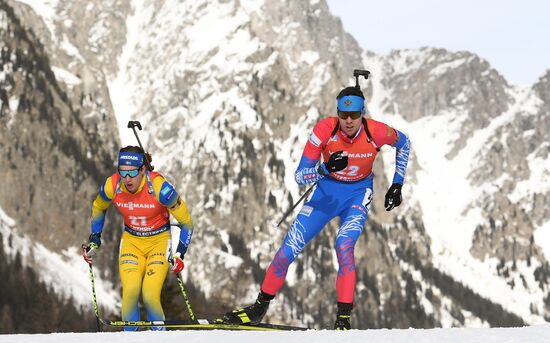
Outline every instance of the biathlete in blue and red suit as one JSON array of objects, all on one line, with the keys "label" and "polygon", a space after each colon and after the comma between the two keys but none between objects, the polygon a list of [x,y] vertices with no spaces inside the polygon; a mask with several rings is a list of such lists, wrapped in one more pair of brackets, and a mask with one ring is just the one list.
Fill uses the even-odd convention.
[{"label": "biathlete in blue and red suit", "polygon": [[[226,313],[224,318],[227,323],[259,323],[266,313],[269,303],[284,283],[289,266],[313,238],[318,235],[325,225],[335,217],[340,217],[341,223],[337,234],[335,247],[339,266],[336,284],[338,308],[335,329],[343,330],[351,328],[350,319],[353,306],[356,277],[354,255],[354,248],[368,215],[373,196],[373,163],[381,147],[387,144],[396,148],[396,168],[392,184],[385,197],[385,208],[389,211],[400,205],[402,200],[401,191],[407,166],[410,147],[409,139],[405,134],[381,122],[365,118],[364,96],[359,88],[347,87],[341,91],[337,97],[338,117],[325,118],[316,124],[305,147],[301,160],[295,175],[296,182],[301,185],[317,183],[288,232],[281,246],[267,270],[258,298],[253,305]],[[321,155],[325,162],[318,165]]]}]

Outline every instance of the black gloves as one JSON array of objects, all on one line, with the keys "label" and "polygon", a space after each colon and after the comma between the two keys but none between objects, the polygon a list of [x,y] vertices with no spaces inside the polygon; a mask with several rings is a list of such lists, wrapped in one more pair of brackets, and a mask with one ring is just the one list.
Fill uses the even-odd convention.
[{"label": "black gloves", "polygon": [[401,204],[402,200],[402,196],[401,191],[402,186],[403,185],[394,183],[394,184],[390,187],[385,196],[385,202],[384,204],[386,211],[390,211],[394,208],[399,206]]},{"label": "black gloves", "polygon": [[94,233],[96,234],[91,234],[89,237],[89,241],[88,245],[83,244],[82,247],[82,255],[84,259],[87,263],[91,265],[93,261],[93,258],[97,249],[100,247],[101,243],[101,233]]},{"label": "black gloves", "polygon": [[89,237],[89,242],[88,246],[93,249],[96,249],[100,247],[101,245],[101,233],[94,233],[96,234],[91,234]]},{"label": "black gloves", "polygon": [[325,162],[319,166],[318,170],[319,174],[326,176],[331,173],[340,171],[346,168],[348,163],[348,156],[344,155],[344,151],[339,151],[332,154],[327,162]]}]

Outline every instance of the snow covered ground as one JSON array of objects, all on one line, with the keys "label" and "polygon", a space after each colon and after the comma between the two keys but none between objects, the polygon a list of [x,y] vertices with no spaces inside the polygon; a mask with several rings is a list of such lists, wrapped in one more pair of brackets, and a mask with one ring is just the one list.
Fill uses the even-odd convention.
[{"label": "snow covered ground", "polygon": [[433,329],[425,330],[419,329],[397,330],[354,330],[346,332],[328,331],[282,332],[204,331],[182,331],[154,332],[150,331],[134,333],[119,332],[115,333],[61,333],[34,335],[0,335],[0,343],[8,342],[19,343],[53,343],[76,342],[82,343],[91,342],[107,342],[140,343],[182,341],[186,343],[201,342],[211,342],[238,343],[255,342],[270,343],[307,341],[316,343],[353,342],[384,343],[406,343],[413,342],[417,343],[432,342],[459,343],[478,342],[489,343],[493,342],[504,343],[545,343],[550,342],[550,324],[518,328],[503,328],[483,329],[479,328]]}]

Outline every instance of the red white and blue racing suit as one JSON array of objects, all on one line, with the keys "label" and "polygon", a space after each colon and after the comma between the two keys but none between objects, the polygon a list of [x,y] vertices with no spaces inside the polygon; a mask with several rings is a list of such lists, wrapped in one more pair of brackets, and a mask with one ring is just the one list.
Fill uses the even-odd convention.
[{"label": "red white and blue racing suit", "polygon": [[[326,224],[336,216],[340,217],[341,223],[337,234],[335,247],[339,266],[336,284],[338,302],[353,303],[356,280],[354,253],[354,247],[366,221],[373,196],[373,181],[372,166],[380,147],[387,144],[396,148],[396,169],[392,183],[403,184],[410,148],[409,140],[405,134],[383,123],[370,119],[365,119],[355,137],[350,138],[342,131],[337,128],[339,118],[331,117],[322,120],[315,126],[306,145],[295,176],[296,182],[301,185],[318,182],[303,206],[284,239],[283,243],[267,270],[262,286],[262,291],[268,294],[275,295],[283,285],[290,264],[294,261],[310,240],[317,236]],[[348,153],[348,165],[344,170],[324,176],[318,173],[317,167],[321,154],[326,162],[331,154],[341,150]]]}]

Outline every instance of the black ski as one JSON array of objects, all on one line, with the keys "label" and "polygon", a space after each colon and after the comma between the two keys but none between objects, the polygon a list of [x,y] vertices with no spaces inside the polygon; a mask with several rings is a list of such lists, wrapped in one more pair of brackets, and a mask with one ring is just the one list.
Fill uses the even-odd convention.
[{"label": "black ski", "polygon": [[259,331],[302,331],[310,329],[308,328],[283,325],[259,323],[260,324],[228,324],[219,319],[218,320],[204,319],[199,319],[195,321],[187,320],[168,320],[146,321],[106,321],[101,318],[101,322],[105,325],[113,327],[157,327],[176,328],[182,330],[226,330]]}]

